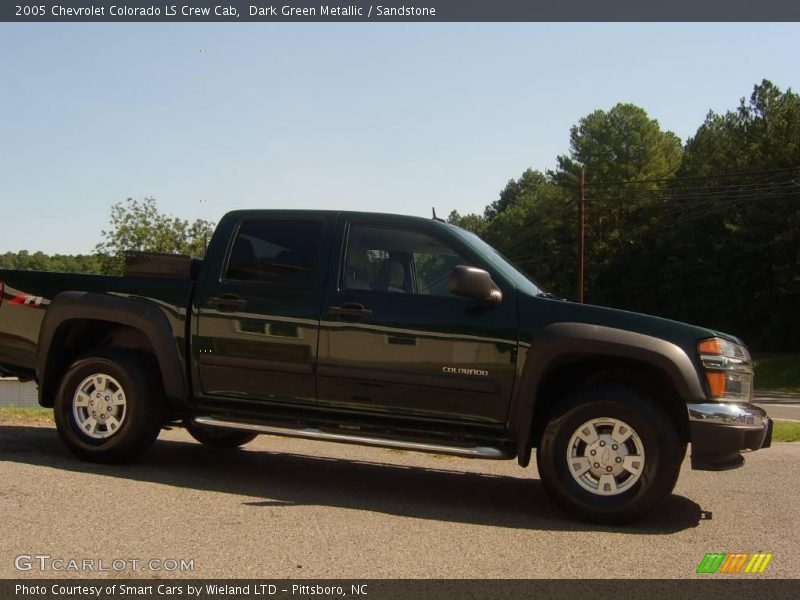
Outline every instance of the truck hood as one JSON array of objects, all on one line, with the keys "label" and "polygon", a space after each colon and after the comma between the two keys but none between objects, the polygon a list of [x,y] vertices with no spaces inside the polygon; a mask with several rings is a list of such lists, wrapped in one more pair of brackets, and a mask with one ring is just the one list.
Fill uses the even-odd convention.
[{"label": "truck hood", "polygon": [[519,298],[520,306],[520,330],[525,331],[538,331],[548,324],[568,322],[583,323],[619,329],[656,337],[676,344],[687,350],[693,350],[700,339],[718,336],[742,345],[741,340],[732,335],[711,329],[650,315],[588,304],[580,304],[564,300],[521,294]]}]

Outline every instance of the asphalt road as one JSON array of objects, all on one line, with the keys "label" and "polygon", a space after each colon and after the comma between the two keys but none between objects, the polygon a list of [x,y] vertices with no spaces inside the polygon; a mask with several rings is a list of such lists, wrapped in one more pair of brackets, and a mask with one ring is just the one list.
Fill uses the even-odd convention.
[{"label": "asphalt road", "polygon": [[[533,468],[521,469],[512,461],[478,461],[263,436],[240,451],[215,451],[192,442],[184,431],[168,431],[143,459],[129,466],[106,466],[83,463],[65,452],[51,427],[0,425],[0,577],[83,576],[87,573],[15,571],[15,556],[48,555],[54,558],[103,560],[107,569],[114,559],[194,559],[193,572],[112,571],[100,575],[149,577],[384,578],[692,577],[705,552],[771,552],[775,555],[764,574],[746,577],[800,577],[800,512],[796,506],[800,480],[800,444],[782,444],[748,455],[745,468],[721,473],[691,471],[686,463],[674,495],[649,520],[624,528],[591,526],[567,518],[547,497]],[[712,511],[712,519],[703,519],[701,511]]]},{"label": "asphalt road", "polygon": [[800,422],[800,394],[796,393],[761,391],[756,391],[754,399],[754,403],[766,410],[769,416],[775,419],[786,420]]}]

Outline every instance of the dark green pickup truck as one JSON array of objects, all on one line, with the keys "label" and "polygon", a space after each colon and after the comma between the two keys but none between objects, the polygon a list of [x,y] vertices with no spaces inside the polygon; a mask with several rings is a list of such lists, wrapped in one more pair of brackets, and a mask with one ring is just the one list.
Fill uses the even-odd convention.
[{"label": "dark green pickup truck", "polygon": [[689,442],[693,468],[724,469],[742,465],[741,451],[769,446],[772,422],[751,402],[753,370],[747,349],[731,335],[654,317],[550,298],[477,236],[439,220],[380,214],[312,211],[236,211],[222,218],[203,260],[173,259],[178,268],[138,268],[122,278],[0,270],[0,373],[38,381],[41,405],[54,408],[58,430],[67,447],[88,460],[122,462],[148,449],[164,425],[182,423],[197,440],[216,447],[236,447],[263,433],[491,459],[514,459],[526,467],[535,448],[541,481],[559,504],[580,517],[603,523],[628,522],[654,509],[672,492]]}]

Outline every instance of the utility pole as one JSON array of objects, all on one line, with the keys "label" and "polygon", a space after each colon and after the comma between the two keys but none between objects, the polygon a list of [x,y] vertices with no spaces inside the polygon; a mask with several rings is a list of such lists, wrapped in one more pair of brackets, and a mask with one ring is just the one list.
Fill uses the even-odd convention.
[{"label": "utility pole", "polygon": [[584,302],[584,228],[585,206],[585,168],[581,168],[579,187],[579,206],[578,217],[579,221],[578,228],[578,300],[579,304]]}]

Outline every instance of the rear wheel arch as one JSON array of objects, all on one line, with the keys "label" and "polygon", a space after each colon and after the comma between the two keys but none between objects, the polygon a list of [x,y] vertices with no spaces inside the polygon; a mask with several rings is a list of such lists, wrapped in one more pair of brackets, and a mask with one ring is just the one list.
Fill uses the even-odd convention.
[{"label": "rear wheel arch", "polygon": [[81,292],[63,292],[55,297],[48,310],[40,332],[36,370],[39,387],[40,405],[52,406],[61,379],[75,359],[90,350],[113,349],[131,351],[150,356],[153,368],[157,369],[168,402],[177,410],[188,407],[188,387],[184,373],[184,367],[168,320],[158,308],[143,302],[106,295]]}]

